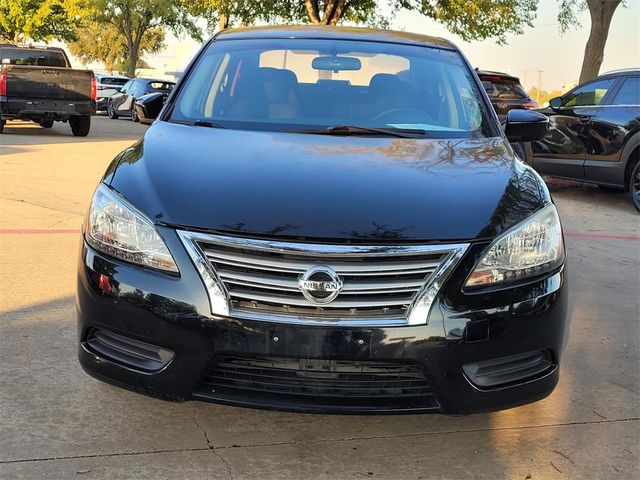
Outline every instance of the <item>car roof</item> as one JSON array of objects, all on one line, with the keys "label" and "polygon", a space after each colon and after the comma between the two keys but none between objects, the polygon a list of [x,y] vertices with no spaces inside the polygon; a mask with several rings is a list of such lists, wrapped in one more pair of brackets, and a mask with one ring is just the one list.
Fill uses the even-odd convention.
[{"label": "car roof", "polygon": [[295,38],[372,41],[413,45],[430,46],[458,50],[452,42],[442,38],[406,32],[368,28],[336,26],[290,25],[286,26],[277,26],[249,27],[223,30],[214,37],[217,40],[242,39],[276,39]]},{"label": "car roof", "polygon": [[131,79],[134,80],[145,81],[150,82],[169,83],[173,84],[176,82],[169,80],[162,79],[148,78],[140,77],[136,77]]},{"label": "car roof", "polygon": [[129,80],[131,78],[122,75],[114,74],[99,73],[95,73],[96,78],[97,77],[104,78],[110,78],[125,79]]},{"label": "car roof", "polygon": [[19,45],[8,43],[0,43],[0,48],[10,48],[22,50],[45,51],[53,51],[65,53],[63,48],[59,47],[44,46],[24,45]]},{"label": "car roof", "polygon": [[633,74],[640,74],[640,68],[634,67],[636,68],[629,68],[613,70],[602,74],[597,78],[603,77],[612,76],[619,76]]},{"label": "car roof", "polygon": [[499,78],[520,82],[519,78],[509,74],[501,72],[486,70],[480,70],[476,67],[476,73],[480,76],[486,76],[501,77]]}]

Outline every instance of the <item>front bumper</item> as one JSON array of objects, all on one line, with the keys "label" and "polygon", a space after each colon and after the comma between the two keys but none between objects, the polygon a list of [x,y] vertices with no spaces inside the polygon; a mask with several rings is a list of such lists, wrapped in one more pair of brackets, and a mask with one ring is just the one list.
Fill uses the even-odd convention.
[{"label": "front bumper", "polygon": [[[78,272],[78,312],[79,360],[85,370],[94,377],[142,393],[174,401],[197,399],[237,405],[298,411],[355,413],[386,412],[437,412],[462,414],[503,409],[539,400],[552,392],[558,381],[559,363],[566,337],[567,299],[564,268],[547,278],[506,290],[463,294],[461,285],[485,246],[472,245],[444,287],[431,312],[428,325],[375,328],[290,325],[259,321],[211,317],[207,294],[200,278],[174,231],[166,228],[159,228],[180,269],[179,277],[146,270],[111,259],[82,244]],[[312,394],[313,388],[304,396],[283,393],[274,395],[252,389],[211,389],[211,367],[230,358],[289,361],[334,371],[342,361],[362,365],[402,365],[421,370],[428,385],[430,398],[422,402],[390,395],[384,402],[370,402],[366,398],[332,399]],[[173,353],[169,362],[158,371],[151,372],[133,368],[98,353],[87,341],[96,329],[155,345]],[[494,359],[523,354],[529,352],[544,352],[549,361],[548,368],[520,381],[487,387],[476,386],[463,371],[463,366]]]}]

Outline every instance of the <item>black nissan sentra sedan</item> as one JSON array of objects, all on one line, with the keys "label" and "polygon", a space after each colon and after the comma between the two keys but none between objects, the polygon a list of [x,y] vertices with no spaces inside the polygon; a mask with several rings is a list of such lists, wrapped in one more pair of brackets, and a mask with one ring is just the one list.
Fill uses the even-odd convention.
[{"label": "black nissan sentra sedan", "polygon": [[510,111],[503,131],[475,72],[455,46],[443,39],[396,32],[347,28],[285,27],[232,30],[218,34],[200,50],[164,105],[160,93],[138,99],[136,108],[143,123],[155,120],[142,139],[115,158],[95,192],[84,227],[78,274],[79,360],[86,371],[97,378],[142,393],[174,401],[197,399],[245,406],[315,412],[442,412],[456,414],[503,409],[549,396],[557,383],[568,315],[563,236],[557,212],[542,178],[515,156],[509,142],[542,139],[548,118],[527,110]]}]

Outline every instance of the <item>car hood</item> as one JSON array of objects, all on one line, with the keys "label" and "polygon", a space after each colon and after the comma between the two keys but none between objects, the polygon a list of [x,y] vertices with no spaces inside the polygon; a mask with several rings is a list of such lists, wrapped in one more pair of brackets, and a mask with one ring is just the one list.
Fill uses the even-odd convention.
[{"label": "car hood", "polygon": [[378,137],[339,136],[217,129],[156,122],[139,142],[123,152],[111,166],[104,180],[157,223],[185,228],[257,236],[274,236],[310,239],[336,239],[358,241],[445,241],[490,238],[523,219],[549,201],[548,193],[540,177],[527,166],[515,159],[509,146],[503,138],[475,139],[413,139]]}]

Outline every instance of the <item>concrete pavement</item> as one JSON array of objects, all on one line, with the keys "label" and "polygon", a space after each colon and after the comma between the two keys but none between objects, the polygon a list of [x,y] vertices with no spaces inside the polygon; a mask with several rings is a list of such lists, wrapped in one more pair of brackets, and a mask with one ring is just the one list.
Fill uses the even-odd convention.
[{"label": "concrete pavement", "polygon": [[79,226],[95,185],[113,156],[143,134],[145,127],[126,120],[111,121],[98,116],[89,137],[77,140],[63,123],[48,131],[28,124],[10,124],[0,138],[0,478],[210,478],[221,479],[308,478],[497,479],[612,478],[627,479],[640,477],[640,372],[639,337],[640,218],[625,195],[604,193],[592,186],[550,181],[567,234],[572,311],[570,336],[558,388],[547,400],[498,413],[461,417],[429,416],[329,416],[260,411],[197,402],[171,403],[141,396],[98,382],[82,372],[76,360],[74,288]]}]

